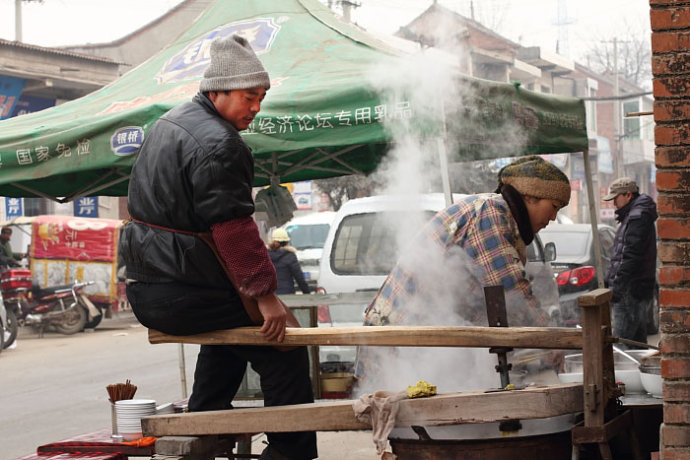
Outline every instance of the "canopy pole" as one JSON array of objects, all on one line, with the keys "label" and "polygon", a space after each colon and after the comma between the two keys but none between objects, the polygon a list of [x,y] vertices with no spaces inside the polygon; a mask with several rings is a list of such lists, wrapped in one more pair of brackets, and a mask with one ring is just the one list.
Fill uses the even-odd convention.
[{"label": "canopy pole", "polygon": [[186,364],[184,350],[184,344],[180,342],[178,352],[179,354],[178,358],[179,364],[179,368],[181,384],[181,394],[183,399],[188,397],[187,389],[186,370]]},{"label": "canopy pole", "polygon": [[445,200],[446,207],[450,206],[453,202],[453,198],[450,183],[450,177],[446,144],[447,133],[446,126],[445,106],[443,97],[438,96],[438,100],[441,101],[441,125],[442,131],[441,135],[437,140],[437,148],[439,159],[439,165],[441,170],[442,186],[443,193]]},{"label": "canopy pole", "polygon": [[441,170],[442,182],[443,193],[445,200],[446,206],[450,206],[453,202],[452,193],[450,185],[450,180],[448,163],[447,152],[446,146],[443,138],[437,138],[437,141],[439,160]]},{"label": "canopy pole", "polygon": [[278,174],[278,156],[277,152],[273,152],[271,162],[272,168],[270,179],[270,187],[276,187],[280,185],[280,177]]},{"label": "canopy pole", "polygon": [[600,240],[598,230],[598,219],[594,197],[593,177],[592,175],[589,154],[589,150],[585,148],[583,155],[587,192],[590,215],[590,221],[592,230],[595,258],[598,287],[600,288],[604,288],[604,268],[602,262]]}]

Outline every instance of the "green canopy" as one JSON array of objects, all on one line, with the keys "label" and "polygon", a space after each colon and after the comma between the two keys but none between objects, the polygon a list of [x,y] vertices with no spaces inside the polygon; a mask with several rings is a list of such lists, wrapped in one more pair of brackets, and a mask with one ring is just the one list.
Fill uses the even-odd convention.
[{"label": "green canopy", "polygon": [[[126,196],[128,176],[138,150],[150,126],[170,108],[193,97],[209,60],[209,44],[213,39],[237,32],[249,39],[270,75],[273,83],[259,115],[243,136],[254,152],[256,165],[256,187],[274,182],[287,182],[373,172],[390,145],[391,136],[380,120],[398,116],[399,107],[383,101],[366,78],[372,67],[385,59],[402,59],[402,52],[337,19],[319,0],[264,0],[238,1],[218,0],[169,46],[107,87],[48,110],[0,121],[0,195],[11,197],[45,197],[64,202],[86,195]],[[459,124],[451,157],[466,159],[506,156],[518,153],[549,153],[581,151],[587,148],[584,103],[580,100],[532,93],[517,86],[480,80],[468,80],[477,90],[470,103],[481,109],[472,123],[463,124],[463,112],[454,113],[450,125]],[[484,147],[497,141],[498,119],[522,126],[528,134],[521,152]],[[404,108],[414,117],[414,106]]]}]

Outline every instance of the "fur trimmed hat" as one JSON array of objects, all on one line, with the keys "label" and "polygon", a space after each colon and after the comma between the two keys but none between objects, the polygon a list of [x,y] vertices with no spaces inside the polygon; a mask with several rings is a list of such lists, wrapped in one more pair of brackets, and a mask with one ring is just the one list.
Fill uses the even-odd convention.
[{"label": "fur trimmed hat", "polygon": [[569,203],[571,192],[570,182],[567,176],[553,164],[544,160],[538,156],[533,155],[518,159],[502,168],[498,174],[499,190],[504,183],[510,185],[522,195],[532,196],[538,198],[554,199],[561,202],[564,207]]},{"label": "fur trimmed hat", "polygon": [[270,79],[268,74],[247,40],[239,35],[232,35],[227,37],[219,38],[213,41],[210,48],[211,63],[205,71],[199,88],[200,92],[215,91],[225,91],[260,87],[270,89]]},{"label": "fur trimmed hat", "polygon": [[282,242],[289,242],[290,240],[289,234],[288,234],[286,230],[282,228],[278,228],[273,231],[272,235],[272,239],[273,241]]}]

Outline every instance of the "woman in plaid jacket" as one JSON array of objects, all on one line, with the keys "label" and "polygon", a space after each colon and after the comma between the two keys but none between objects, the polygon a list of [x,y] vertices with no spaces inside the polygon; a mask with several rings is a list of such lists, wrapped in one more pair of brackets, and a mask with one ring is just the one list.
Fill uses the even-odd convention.
[{"label": "woman in plaid jacket", "polygon": [[[567,176],[554,165],[537,156],[527,156],[507,165],[498,174],[498,187],[495,193],[469,195],[436,214],[423,228],[394,267],[365,313],[365,325],[488,325],[483,290],[484,286],[503,285],[506,297],[508,324],[512,326],[546,326],[549,318],[541,309],[525,276],[526,246],[532,242],[534,235],[556,217],[558,211],[569,203],[570,195],[570,184]],[[362,364],[373,350],[361,348],[358,352],[358,378],[363,374]]]}]

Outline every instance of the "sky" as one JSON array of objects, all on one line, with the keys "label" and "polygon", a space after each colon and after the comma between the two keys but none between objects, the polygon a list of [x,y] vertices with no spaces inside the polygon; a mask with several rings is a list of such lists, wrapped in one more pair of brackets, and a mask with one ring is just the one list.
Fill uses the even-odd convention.
[{"label": "sky", "polygon": [[[439,4],[470,18],[474,6],[474,18],[501,35],[525,46],[540,46],[550,51],[556,51],[556,43],[560,32],[566,39],[571,52],[567,53],[561,48],[561,53],[576,60],[584,55],[586,51],[601,40],[609,40],[615,36],[625,36],[632,32],[646,34],[649,38],[649,0],[438,0]],[[433,0],[360,0],[362,7],[353,12],[353,19],[363,27],[390,34],[396,32],[400,25],[405,25],[429,7]],[[557,26],[559,4],[564,6],[561,15],[566,26]]]},{"label": "sky", "polygon": [[[581,61],[586,51],[598,42],[635,33],[649,35],[649,0],[438,0],[439,4],[469,17],[473,5],[476,19],[506,37],[525,46],[540,46],[549,51],[555,51],[560,29],[561,37],[567,37],[567,49],[561,48],[561,54]],[[22,42],[44,46],[54,46],[109,42],[122,37],[153,20],[178,4],[180,0],[25,0],[22,7]],[[427,8],[433,0],[358,0],[361,6],[352,13],[352,17],[359,25],[379,33],[392,34]],[[14,14],[16,0],[0,0],[0,39],[15,40]],[[558,5],[566,6],[561,15],[569,25],[557,27]]]},{"label": "sky", "polygon": [[[181,0],[25,0],[22,4],[22,42],[43,46],[56,46],[89,43],[99,43],[113,41],[130,33],[160,16],[181,2]],[[0,0],[0,39],[15,40],[15,0]]]}]

